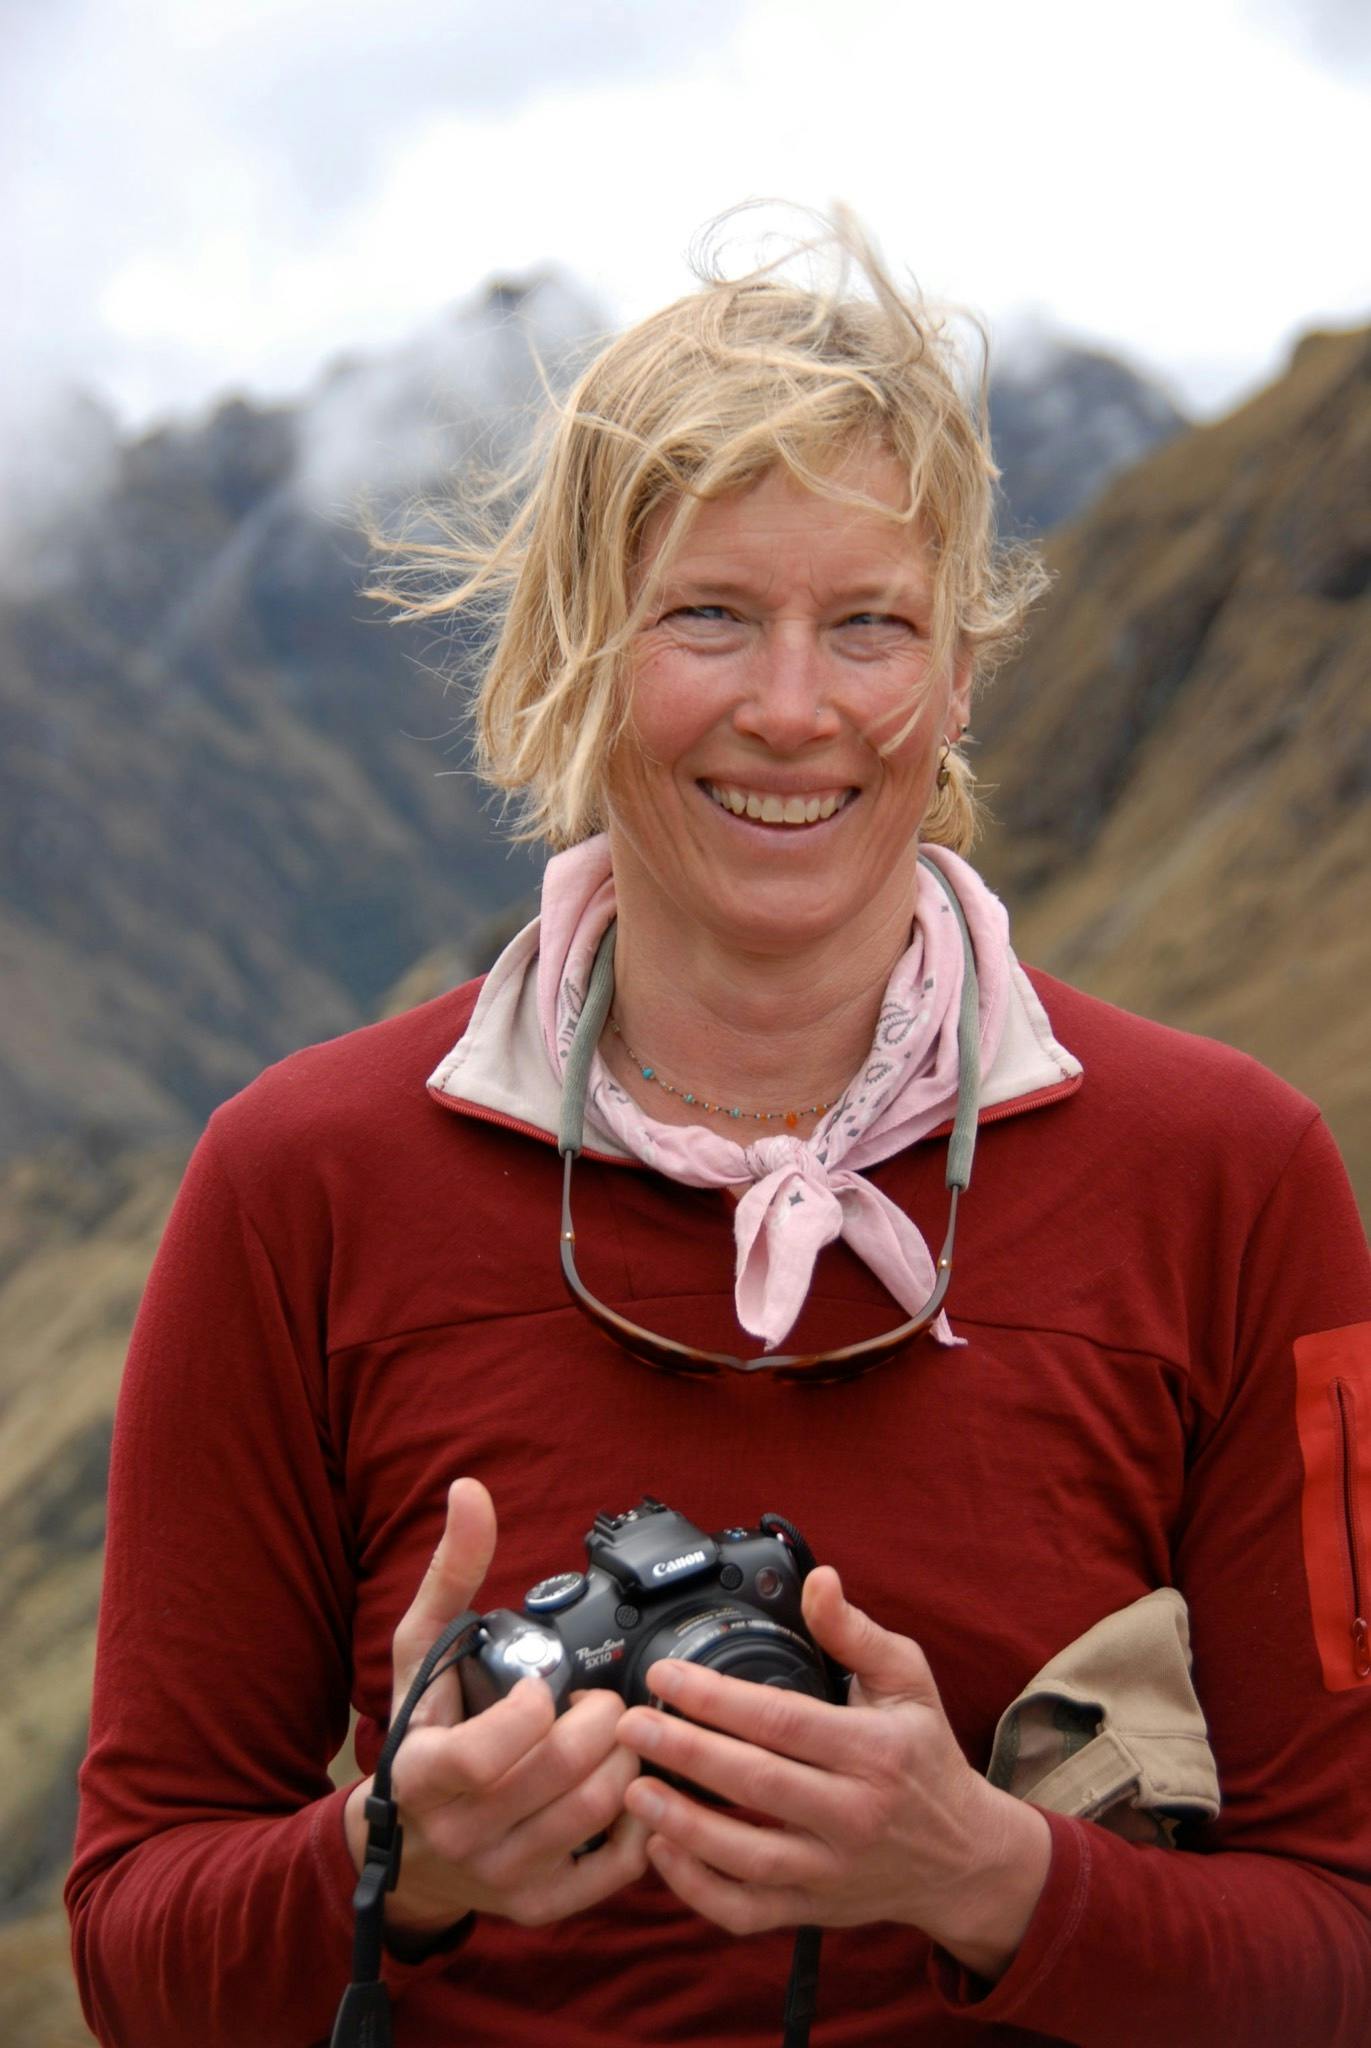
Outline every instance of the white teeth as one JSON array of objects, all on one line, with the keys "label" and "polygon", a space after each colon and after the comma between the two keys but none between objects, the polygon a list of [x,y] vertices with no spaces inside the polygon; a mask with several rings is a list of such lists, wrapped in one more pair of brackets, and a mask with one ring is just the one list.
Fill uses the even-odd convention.
[{"label": "white teeth", "polygon": [[708,789],[714,801],[734,814],[772,825],[800,826],[814,823],[831,817],[848,802],[850,791],[820,795],[792,795],[784,798],[776,794],[747,791],[736,786],[709,784]]}]

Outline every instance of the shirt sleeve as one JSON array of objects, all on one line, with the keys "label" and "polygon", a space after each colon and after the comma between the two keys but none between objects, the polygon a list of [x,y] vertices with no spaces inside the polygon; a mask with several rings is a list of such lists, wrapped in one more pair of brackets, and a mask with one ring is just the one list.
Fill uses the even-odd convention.
[{"label": "shirt sleeve", "polygon": [[[1363,1386],[1366,1441],[1371,1442],[1371,1276],[1355,1204],[1333,1142],[1318,1119],[1308,1126],[1248,1234],[1236,1302],[1217,1305],[1213,1327],[1232,1330],[1225,1401],[1193,1428],[1186,1497],[1173,1548],[1175,1580],[1189,1603],[1197,1688],[1219,1769],[1223,1809],[1175,1850],[1134,1845],[1089,1823],[1048,1814],[1054,1848],[1048,1881],[1022,1946],[1007,1974],[989,1989],[935,1950],[933,1980],[945,2007],[989,2025],[1014,2025],[1090,2048],[1213,2048],[1317,2041],[1325,2048],[1363,2045],[1371,2000],[1371,1679],[1354,1655],[1355,1604],[1366,1584],[1371,1507],[1365,1458],[1352,1451],[1332,1488],[1315,1486],[1297,1427],[1297,1346],[1316,1333],[1337,1332],[1349,1387]],[[1318,1641],[1310,1576],[1336,1557],[1346,1615],[1346,1663],[1332,1668]],[[1311,1507],[1340,1517],[1336,1538],[1311,1549]]]},{"label": "shirt sleeve", "polygon": [[[288,1286],[237,1198],[214,1122],[190,1162],[144,1296],[121,1389],[111,1462],[108,1539],[89,1753],[82,1774],[76,1857],[67,1887],[77,1976],[88,2024],[106,2048],[299,2046],[326,2038],[350,1967],[352,1864],[342,1828],[345,1791],[334,1789],[327,1768],[348,1727],[352,1567],[345,1509],[325,1424],[321,1331],[328,1248],[323,1218],[301,1222]],[[414,1966],[386,1962],[393,1985],[444,1967],[446,1952]],[[297,1279],[312,1262],[320,1278],[311,1302]]]}]

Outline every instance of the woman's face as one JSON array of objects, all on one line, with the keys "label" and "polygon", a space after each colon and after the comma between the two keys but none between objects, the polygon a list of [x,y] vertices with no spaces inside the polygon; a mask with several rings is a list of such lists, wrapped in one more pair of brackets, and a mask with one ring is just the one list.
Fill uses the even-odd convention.
[{"label": "woman's face", "polygon": [[[970,664],[939,675],[930,664],[931,578],[923,547],[909,526],[806,490],[777,468],[747,491],[701,505],[686,533],[632,654],[631,729],[610,765],[609,828],[621,914],[665,916],[684,940],[688,925],[737,950],[770,953],[802,949],[837,933],[852,941],[913,909],[918,826],[932,795],[941,748],[966,722]],[[887,452],[866,448],[838,472],[840,483],[898,508],[905,500],[903,472]],[[645,573],[667,515],[648,528]],[[895,748],[882,751],[913,713],[913,728]]]}]

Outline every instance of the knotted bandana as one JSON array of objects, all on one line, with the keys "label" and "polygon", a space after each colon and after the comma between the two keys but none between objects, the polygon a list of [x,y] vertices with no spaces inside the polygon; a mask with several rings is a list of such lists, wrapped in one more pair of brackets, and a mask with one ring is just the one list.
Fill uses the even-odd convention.
[{"label": "knotted bandana", "polygon": [[[687,1186],[744,1189],[735,1211],[736,1309],[740,1324],[772,1351],[783,1342],[803,1307],[820,1250],[841,1236],[909,1314],[916,1314],[934,1289],[934,1258],[913,1221],[860,1171],[912,1144],[954,1116],[958,1084],[957,1023],[965,960],[956,920],[941,887],[921,876],[909,945],[888,981],[869,1053],[843,1093],[809,1136],[767,1135],[743,1143],[704,1127],[667,1125],[648,1116],[594,1057],[587,1100],[597,1119],[633,1157]],[[544,1043],[555,1076],[561,1080],[599,942],[616,909],[607,837],[601,834],[552,859],[543,878],[537,1002]],[[1005,909],[968,864],[944,848],[922,849],[952,885],[966,917],[978,971],[981,1069],[988,1072],[1004,1030],[1012,960]],[[931,1327],[942,1344],[958,1344],[944,1313]]]}]

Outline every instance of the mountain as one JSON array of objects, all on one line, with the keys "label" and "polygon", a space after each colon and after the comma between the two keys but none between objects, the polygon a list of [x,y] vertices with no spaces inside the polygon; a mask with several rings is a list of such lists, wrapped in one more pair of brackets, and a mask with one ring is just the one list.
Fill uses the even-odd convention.
[{"label": "mountain", "polygon": [[1363,1011],[1371,959],[1371,921],[1366,914],[1367,797],[1371,794],[1371,492],[1371,332],[1310,336],[1282,380],[1225,420],[1175,438],[1108,488],[1086,516],[1053,534],[1046,550],[1055,581],[1016,664],[996,681],[977,716],[978,769],[995,788],[996,823],[980,863],[1014,908],[1016,943],[1025,956],[1120,1004],[1242,1045],[1312,1094],[1326,1111],[1365,1200],[1371,1195],[1371,1076],[1365,1058]]},{"label": "mountain", "polygon": [[1162,388],[1105,352],[1038,336],[1009,351],[992,385],[990,403],[993,444],[1010,526],[1023,534],[1039,535],[1082,514],[1115,476],[1127,470],[1184,428],[1187,420]]},{"label": "mountain", "polygon": [[0,1460],[0,1599],[9,1682],[0,1706],[0,1751],[6,1836],[0,1859],[0,1911],[52,1878],[66,1860],[75,1810],[74,1774],[83,1750],[104,1528],[103,1499],[114,1399],[133,1315],[185,1159],[180,1151],[92,1154],[67,1141],[43,1157],[0,1168],[0,1357],[3,1361],[4,1452]]},{"label": "mountain", "polygon": [[[188,1140],[214,1105],[284,1051],[361,1023],[410,962],[432,946],[461,946],[473,925],[531,889],[538,863],[502,844],[468,772],[460,695],[446,693],[439,672],[460,668],[466,644],[388,625],[359,593],[367,562],[355,515],[362,496],[391,508],[459,479],[472,453],[497,458],[518,440],[540,371],[573,358],[597,326],[593,309],[556,277],[493,283],[481,298],[387,357],[336,363],[299,407],[259,408],[231,399],[200,423],[170,425],[126,447],[91,407],[76,405],[54,443],[62,453],[42,515],[24,536],[0,535],[0,963],[8,993],[0,1059],[0,1160],[85,1131],[124,1141]],[[1159,398],[1129,371],[1064,350],[998,388],[993,403],[1016,520],[1033,526],[1084,500],[1112,461],[1174,424]]]},{"label": "mountain", "polygon": [[9,995],[0,1074],[0,1158],[87,1127],[139,1141],[188,1136],[216,1103],[285,1050],[356,1025],[417,954],[528,887],[536,866],[499,843],[467,772],[460,706],[431,671],[460,663],[462,645],[388,626],[358,593],[367,560],[355,513],[362,493],[391,506],[508,436],[538,384],[535,358],[555,360],[593,321],[567,288],[547,279],[518,289],[503,284],[395,359],[337,365],[303,407],[262,410],[231,400],[200,425],[173,425],[119,451],[93,500],[30,538],[0,574],[0,955]]}]

